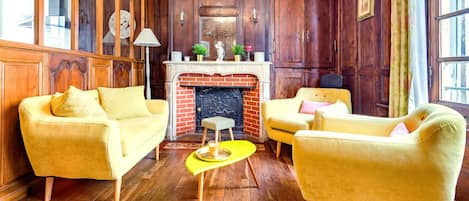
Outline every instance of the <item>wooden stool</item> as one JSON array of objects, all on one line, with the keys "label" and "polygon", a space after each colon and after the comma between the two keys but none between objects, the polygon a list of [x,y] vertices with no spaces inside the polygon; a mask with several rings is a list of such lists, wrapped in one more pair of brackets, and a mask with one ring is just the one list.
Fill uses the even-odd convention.
[{"label": "wooden stool", "polygon": [[207,128],[215,131],[215,141],[221,141],[221,135],[220,131],[228,128],[231,139],[232,140],[234,140],[233,132],[232,129],[235,125],[235,121],[232,119],[219,116],[215,116],[215,117],[206,118],[202,119],[201,124],[204,128],[202,140],[202,146],[204,145],[207,132]]}]

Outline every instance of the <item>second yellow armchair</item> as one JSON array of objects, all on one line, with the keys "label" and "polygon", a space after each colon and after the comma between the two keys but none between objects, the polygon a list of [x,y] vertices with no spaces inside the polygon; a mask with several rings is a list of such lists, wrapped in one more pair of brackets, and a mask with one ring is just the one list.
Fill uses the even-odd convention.
[{"label": "second yellow armchair", "polygon": [[[345,89],[319,88],[302,88],[297,91],[296,97],[287,99],[281,99],[271,100],[263,103],[261,109],[262,116],[265,128],[269,138],[277,141],[277,147],[276,156],[278,159],[281,149],[281,143],[292,144],[293,135],[299,130],[308,130],[316,128],[316,123],[315,116],[319,116],[326,111],[341,113],[351,113],[351,96],[349,91]],[[299,113],[301,105],[304,100],[308,101],[325,102],[334,103],[332,104],[316,110],[315,115]]]}]

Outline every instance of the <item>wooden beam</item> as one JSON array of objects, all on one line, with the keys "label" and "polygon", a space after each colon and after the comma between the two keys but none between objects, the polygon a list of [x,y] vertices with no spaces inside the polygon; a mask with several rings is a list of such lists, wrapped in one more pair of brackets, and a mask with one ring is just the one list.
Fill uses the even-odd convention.
[{"label": "wooden beam", "polygon": [[115,50],[114,54],[116,57],[120,57],[121,56],[121,52],[120,35],[120,0],[115,0],[115,39],[114,50]]},{"label": "wooden beam", "polygon": [[131,19],[129,24],[130,26],[129,48],[130,54],[129,52],[129,57],[132,58],[134,58],[134,45],[133,45],[135,33],[134,28],[136,26],[135,21],[135,13],[134,0],[130,0],[130,5],[129,9],[130,15],[130,19]]},{"label": "wooden beam", "polygon": [[96,53],[102,55],[103,53],[103,44],[102,39],[103,41],[103,15],[103,0],[96,0],[96,40],[95,38],[96,46]]},{"label": "wooden beam", "polygon": [[44,0],[36,0],[35,6],[35,10],[34,29],[34,44],[42,46],[44,45]]},{"label": "wooden beam", "polygon": [[78,50],[79,48],[79,0],[71,0],[71,6],[72,4],[71,11],[71,49],[74,50]]}]

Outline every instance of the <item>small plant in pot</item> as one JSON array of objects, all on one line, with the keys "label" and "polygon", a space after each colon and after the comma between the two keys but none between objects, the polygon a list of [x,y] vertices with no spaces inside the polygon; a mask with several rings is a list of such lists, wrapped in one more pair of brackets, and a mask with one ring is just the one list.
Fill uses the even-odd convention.
[{"label": "small plant in pot", "polygon": [[193,47],[193,53],[196,54],[197,58],[197,61],[203,61],[203,57],[207,54],[207,50],[205,46],[201,44],[195,44]]},{"label": "small plant in pot", "polygon": [[236,61],[238,62],[241,61],[241,56],[244,56],[245,54],[245,49],[243,45],[233,45],[231,49],[233,53],[235,60]]}]

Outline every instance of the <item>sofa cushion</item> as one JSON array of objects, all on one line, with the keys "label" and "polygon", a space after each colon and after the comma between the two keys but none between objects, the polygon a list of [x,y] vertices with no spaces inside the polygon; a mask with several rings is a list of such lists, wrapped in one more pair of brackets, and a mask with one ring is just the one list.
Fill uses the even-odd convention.
[{"label": "sofa cushion", "polygon": [[269,121],[269,125],[274,129],[282,130],[285,131],[293,133],[297,132],[299,130],[311,130],[313,126],[314,120],[314,115],[304,114],[300,113],[297,113],[288,115],[280,116],[276,116],[272,117],[267,121]]},{"label": "sofa cushion", "polygon": [[51,97],[51,109],[53,114],[57,116],[66,117],[85,117],[106,118],[106,114],[102,108],[99,104],[96,98],[90,93],[85,92],[72,86],[70,86],[63,94],[57,93]]},{"label": "sofa cushion", "polygon": [[117,119],[117,120],[129,118],[147,116],[151,115],[146,105],[144,95],[144,86],[136,86],[138,87],[116,88],[109,88],[99,87],[98,90],[102,106],[110,118]]},{"label": "sofa cushion", "polygon": [[120,131],[123,156],[126,156],[135,152],[150,139],[154,138],[157,134],[162,132],[161,130],[165,128],[164,124],[167,122],[163,121],[165,117],[161,115],[152,115],[150,116],[133,118],[118,120]]}]

